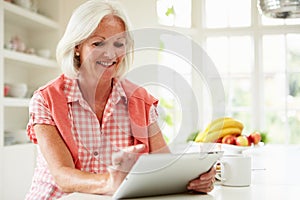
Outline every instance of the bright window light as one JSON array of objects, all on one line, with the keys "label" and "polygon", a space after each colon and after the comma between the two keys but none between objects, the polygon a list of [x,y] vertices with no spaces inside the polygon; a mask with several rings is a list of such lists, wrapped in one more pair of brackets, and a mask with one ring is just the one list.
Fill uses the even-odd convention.
[{"label": "bright window light", "polygon": [[158,20],[159,24],[169,26],[181,27],[186,28],[190,28],[191,26],[191,0],[157,0],[157,12]]}]

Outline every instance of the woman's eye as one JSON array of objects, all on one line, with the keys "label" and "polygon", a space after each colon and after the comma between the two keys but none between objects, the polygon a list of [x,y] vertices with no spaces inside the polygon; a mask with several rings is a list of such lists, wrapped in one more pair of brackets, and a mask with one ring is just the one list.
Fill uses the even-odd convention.
[{"label": "woman's eye", "polygon": [[124,43],[120,42],[116,42],[115,41],[114,46],[120,48],[124,46]]},{"label": "woman's eye", "polygon": [[100,41],[102,42],[94,42],[93,45],[96,46],[103,46],[104,44],[104,42]]}]

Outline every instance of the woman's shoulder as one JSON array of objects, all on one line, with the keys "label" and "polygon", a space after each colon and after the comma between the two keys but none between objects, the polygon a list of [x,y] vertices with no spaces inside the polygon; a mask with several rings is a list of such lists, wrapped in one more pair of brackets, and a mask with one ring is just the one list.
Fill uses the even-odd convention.
[{"label": "woman's shoulder", "polygon": [[154,104],[158,102],[158,100],[148,92],[145,88],[134,83],[127,79],[122,79],[121,82],[123,88],[128,99],[136,99],[143,100],[145,103]]},{"label": "woman's shoulder", "polygon": [[57,77],[56,78],[51,80],[44,85],[39,88],[38,91],[42,91],[50,88],[57,87],[60,85],[63,85],[65,77],[64,75],[61,75]]},{"label": "woman's shoulder", "polygon": [[70,79],[65,76],[66,75],[61,75],[56,78],[50,81],[46,84],[35,91],[32,100],[33,101],[37,100],[38,98],[42,99],[45,104],[48,107],[54,108],[59,108],[64,106],[67,102],[67,97],[65,93],[65,85]]},{"label": "woman's shoulder", "polygon": [[64,92],[66,81],[70,80],[64,75],[61,75],[56,78],[50,81],[43,86],[42,86],[35,91],[34,94],[38,94],[42,96],[45,99],[51,99],[56,98],[54,99],[60,98],[63,96],[65,96],[65,92]]}]

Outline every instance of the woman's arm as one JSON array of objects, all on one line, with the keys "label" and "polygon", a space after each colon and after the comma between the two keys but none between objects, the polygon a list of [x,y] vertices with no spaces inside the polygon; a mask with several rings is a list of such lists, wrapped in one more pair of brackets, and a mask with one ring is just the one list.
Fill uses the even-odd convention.
[{"label": "woman's arm", "polygon": [[108,173],[104,174],[95,174],[81,171],[76,169],[70,152],[62,139],[55,126],[49,125],[35,125],[34,128],[40,149],[48,164],[50,171],[53,176],[56,183],[60,188],[63,191],[68,193],[73,192],[79,192],[101,194],[109,194],[113,193],[118,186],[126,175],[124,172],[116,171],[112,171],[113,175]]},{"label": "woman's arm", "polygon": [[163,135],[161,131],[159,126],[158,126],[157,122],[153,122],[155,123],[150,124],[148,128],[149,139],[150,151],[152,153],[170,153],[170,151],[163,137]]}]

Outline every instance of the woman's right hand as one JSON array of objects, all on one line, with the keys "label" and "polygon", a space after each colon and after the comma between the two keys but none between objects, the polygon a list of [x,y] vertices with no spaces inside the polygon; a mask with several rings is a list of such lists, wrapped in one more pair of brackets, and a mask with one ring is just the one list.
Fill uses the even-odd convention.
[{"label": "woman's right hand", "polygon": [[112,158],[112,166],[111,166],[107,168],[109,175],[108,186],[110,190],[109,194],[113,194],[117,189],[133,166],[138,158],[141,152],[145,149],[145,145],[141,144],[131,146],[124,148],[120,151],[115,153],[113,153]]}]

